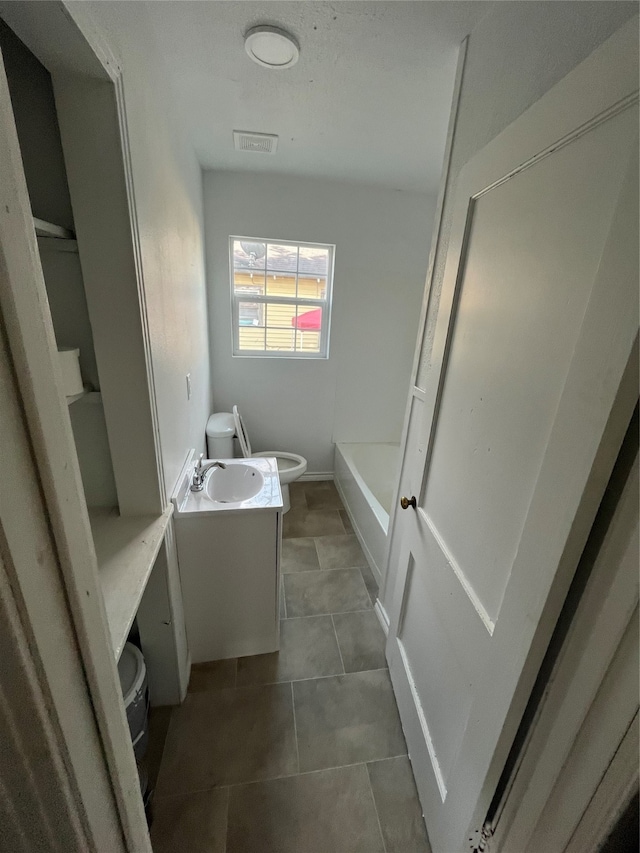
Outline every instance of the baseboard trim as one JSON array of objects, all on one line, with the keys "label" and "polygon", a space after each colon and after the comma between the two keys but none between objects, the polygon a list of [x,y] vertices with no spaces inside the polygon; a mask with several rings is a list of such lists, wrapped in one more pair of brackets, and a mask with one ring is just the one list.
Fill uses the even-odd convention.
[{"label": "baseboard trim", "polygon": [[324,481],[331,481],[335,478],[333,472],[308,472],[297,479],[301,482]]},{"label": "baseboard trim", "polygon": [[377,599],[374,606],[374,610],[377,616],[383,630],[386,636],[388,637],[389,631],[389,618],[384,607],[381,603],[379,599]]}]

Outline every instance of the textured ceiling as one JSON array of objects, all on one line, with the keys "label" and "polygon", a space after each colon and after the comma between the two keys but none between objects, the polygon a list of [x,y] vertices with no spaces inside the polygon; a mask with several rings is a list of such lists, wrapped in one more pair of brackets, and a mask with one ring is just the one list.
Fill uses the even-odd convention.
[{"label": "textured ceiling", "polygon": [[[228,0],[203,2],[172,0],[168,2],[145,2],[146,10],[195,149],[204,168],[274,172],[377,184],[395,188],[435,192],[438,187],[459,44],[490,5],[480,0],[439,2],[394,0],[321,2]],[[299,63],[291,69],[275,71],[258,67],[244,52],[243,35],[249,27],[266,23],[281,26],[295,35],[301,47]],[[279,146],[275,156],[234,151],[233,129],[279,134]],[[125,16],[128,3],[117,3]]]}]

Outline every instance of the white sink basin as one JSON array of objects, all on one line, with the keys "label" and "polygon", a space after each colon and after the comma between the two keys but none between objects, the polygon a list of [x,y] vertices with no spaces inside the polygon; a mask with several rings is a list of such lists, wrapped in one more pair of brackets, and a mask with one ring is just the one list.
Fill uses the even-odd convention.
[{"label": "white sink basin", "polygon": [[223,469],[215,466],[207,473],[204,488],[200,491],[193,492],[190,488],[192,481],[196,454],[192,451],[184,466],[172,498],[175,508],[175,518],[208,514],[281,510],[283,506],[282,496],[276,458],[267,457],[224,459],[218,460],[227,466]]},{"label": "white sink basin", "polygon": [[226,468],[215,468],[210,471],[206,478],[205,490],[212,501],[223,503],[231,503],[249,500],[254,497],[264,488],[264,477],[262,472],[252,465],[227,463]]}]

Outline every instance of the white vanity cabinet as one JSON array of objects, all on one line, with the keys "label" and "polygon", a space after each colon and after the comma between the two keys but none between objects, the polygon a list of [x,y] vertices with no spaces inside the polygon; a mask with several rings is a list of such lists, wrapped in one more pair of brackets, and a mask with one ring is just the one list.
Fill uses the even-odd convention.
[{"label": "white vanity cabinet", "polygon": [[[188,492],[174,501],[176,508],[174,518],[188,643],[193,663],[272,652],[279,649],[279,598],[282,501],[275,460],[237,460],[228,460],[229,466],[250,463],[264,474],[265,488],[261,494],[241,504],[213,502],[204,491],[198,495]],[[207,476],[223,476],[216,469]]]}]

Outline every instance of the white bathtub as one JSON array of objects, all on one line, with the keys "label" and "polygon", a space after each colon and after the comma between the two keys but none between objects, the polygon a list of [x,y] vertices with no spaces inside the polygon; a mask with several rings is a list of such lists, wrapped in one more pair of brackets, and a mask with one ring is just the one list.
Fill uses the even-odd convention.
[{"label": "white bathtub", "polygon": [[363,549],[378,582],[381,582],[385,566],[390,510],[399,470],[399,445],[388,443],[337,443],[335,450],[335,483]]}]

